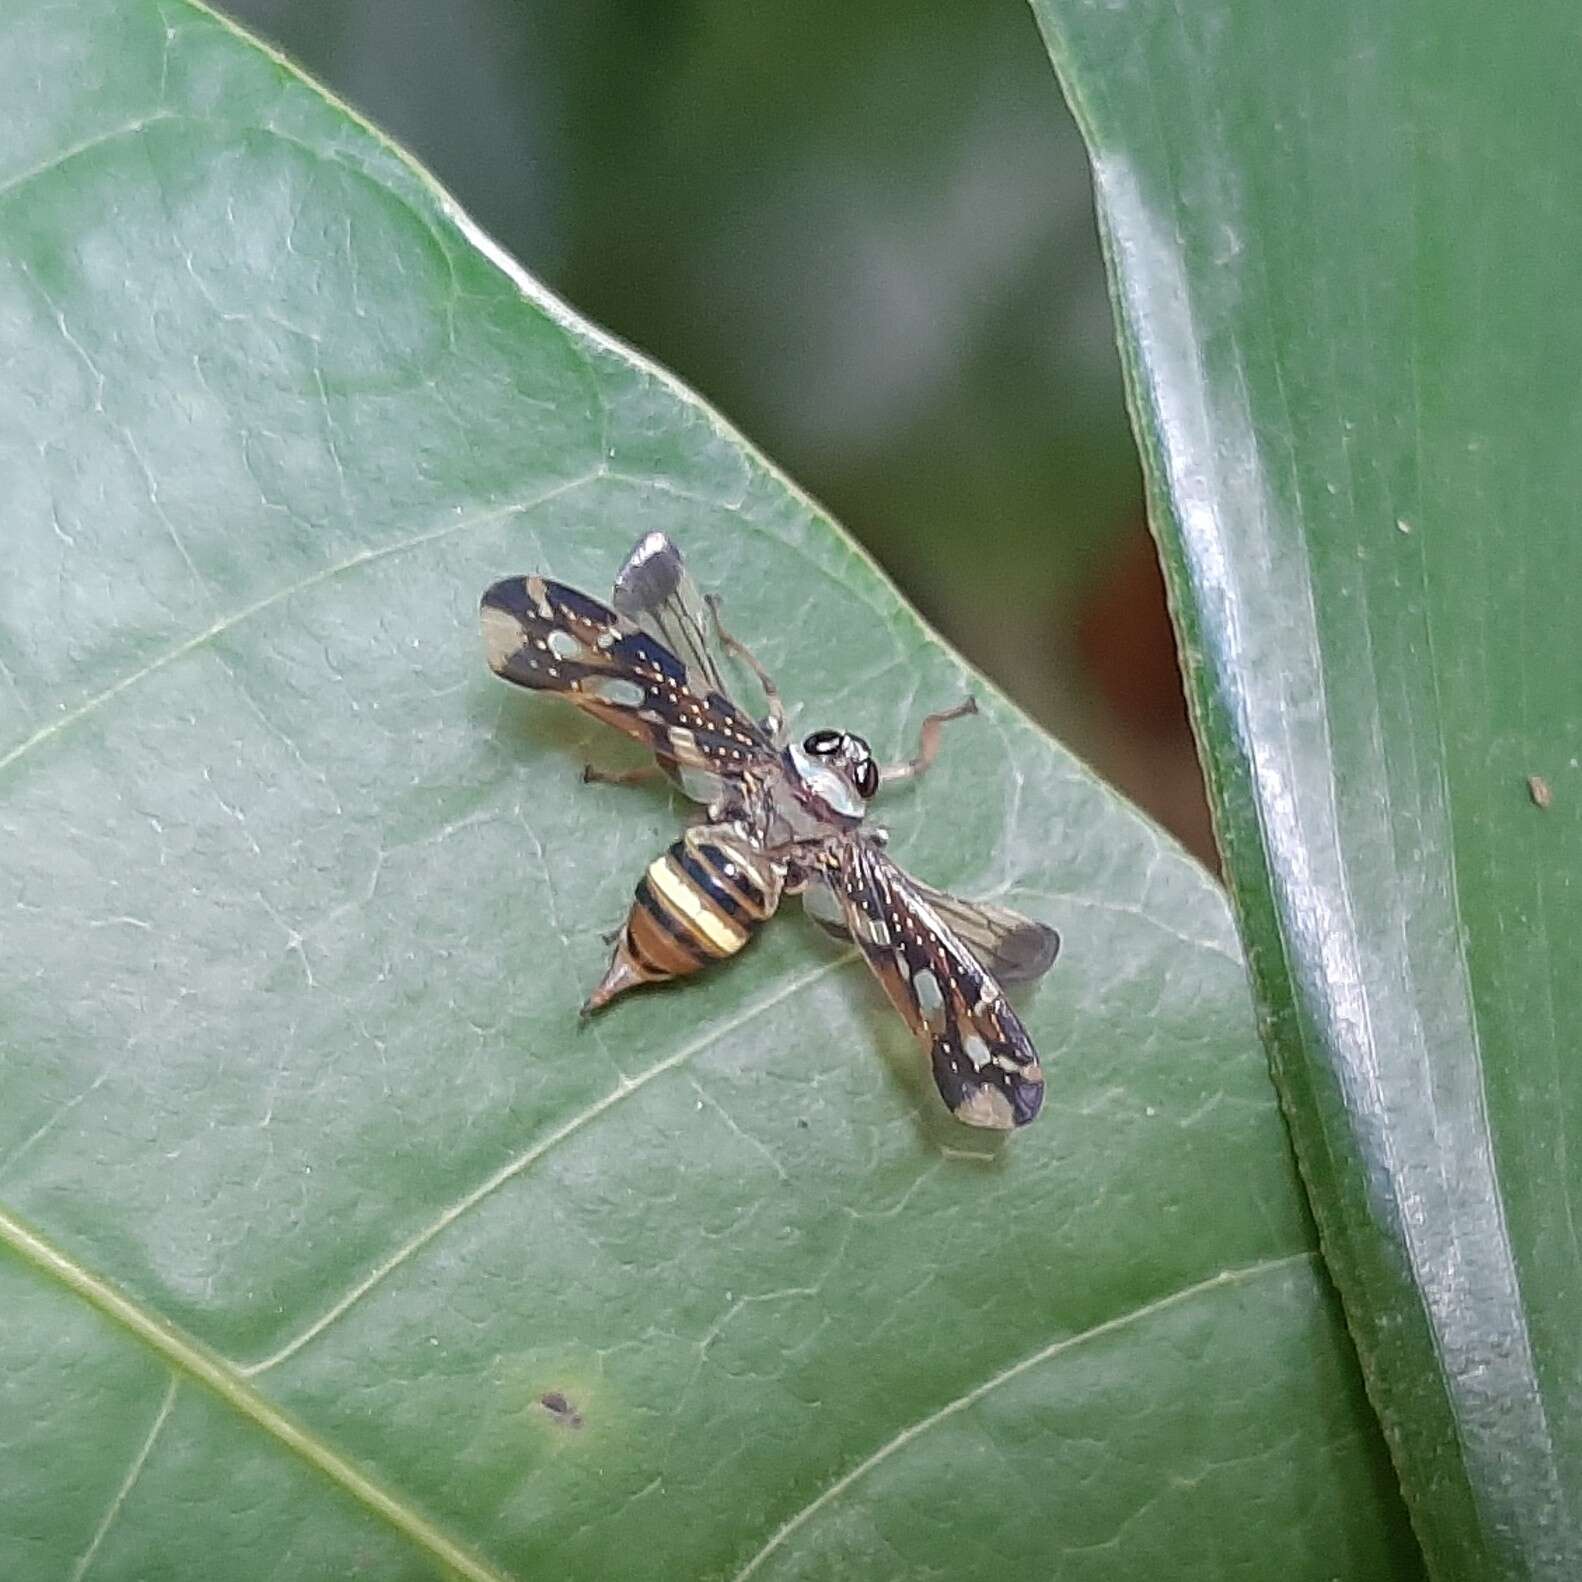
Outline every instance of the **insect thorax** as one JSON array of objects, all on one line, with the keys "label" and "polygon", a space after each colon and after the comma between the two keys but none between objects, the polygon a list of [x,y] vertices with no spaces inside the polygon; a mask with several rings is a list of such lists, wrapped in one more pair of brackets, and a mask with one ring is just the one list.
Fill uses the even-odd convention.
[{"label": "insect thorax", "polygon": [[782,751],[777,773],[765,786],[766,795],[762,831],[763,844],[771,849],[803,845],[854,829],[862,822],[866,805],[848,780],[832,765],[811,756],[794,743]]}]

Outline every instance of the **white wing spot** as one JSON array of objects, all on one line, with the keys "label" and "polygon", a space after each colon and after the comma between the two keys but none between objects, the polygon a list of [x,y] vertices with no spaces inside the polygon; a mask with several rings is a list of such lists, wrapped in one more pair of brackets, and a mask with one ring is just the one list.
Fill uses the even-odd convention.
[{"label": "white wing spot", "polygon": [[597,677],[584,680],[582,690],[602,700],[618,707],[635,708],[643,702],[645,694],[640,684],[623,677]]},{"label": "white wing spot", "polygon": [[958,1119],[968,1124],[1000,1130],[1009,1130],[1014,1124],[1014,1113],[1008,1097],[996,1088],[985,1086],[980,1088],[958,1106],[954,1112]]},{"label": "white wing spot", "polygon": [[524,632],[521,623],[509,613],[494,606],[485,604],[480,613],[487,657],[492,668],[498,671],[512,658],[523,645]]},{"label": "white wing spot", "polygon": [[919,970],[913,975],[912,982],[914,992],[926,1020],[932,1020],[943,1008],[943,995],[937,978],[931,970],[924,968]]}]

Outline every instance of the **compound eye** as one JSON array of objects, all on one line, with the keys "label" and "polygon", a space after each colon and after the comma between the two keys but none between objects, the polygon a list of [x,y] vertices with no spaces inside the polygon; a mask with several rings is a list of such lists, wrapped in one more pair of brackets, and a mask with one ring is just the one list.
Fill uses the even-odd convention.
[{"label": "compound eye", "polygon": [[879,770],[873,759],[865,757],[856,768],[856,786],[860,794],[866,799],[873,798],[879,788]]},{"label": "compound eye", "polygon": [[803,746],[808,753],[819,756],[830,756],[839,750],[843,741],[843,733],[832,729],[821,729],[808,736],[805,740]]}]

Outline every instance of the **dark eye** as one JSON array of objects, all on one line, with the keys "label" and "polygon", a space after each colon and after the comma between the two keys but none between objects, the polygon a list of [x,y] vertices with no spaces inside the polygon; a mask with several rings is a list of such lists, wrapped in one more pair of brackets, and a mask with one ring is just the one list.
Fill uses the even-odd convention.
[{"label": "dark eye", "polygon": [[843,733],[830,729],[822,729],[813,733],[806,738],[803,745],[805,750],[811,754],[822,756],[828,756],[839,750],[843,740]]},{"label": "dark eye", "polygon": [[876,763],[870,758],[864,758],[857,767],[855,781],[858,791],[866,799],[872,799],[879,788],[879,773]]}]

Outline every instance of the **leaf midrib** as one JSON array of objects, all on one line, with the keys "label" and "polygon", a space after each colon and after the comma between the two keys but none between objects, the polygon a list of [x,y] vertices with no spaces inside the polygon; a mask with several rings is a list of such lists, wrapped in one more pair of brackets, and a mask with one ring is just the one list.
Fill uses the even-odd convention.
[{"label": "leaf midrib", "polygon": [[75,1261],[0,1206],[0,1239],[33,1267],[59,1282],[143,1343],[174,1370],[205,1386],[220,1400],[318,1470],[420,1548],[471,1582],[510,1582],[509,1578],[476,1557],[432,1522],[402,1502],[266,1398],[230,1364]]},{"label": "leaf midrib", "polygon": [[[312,1466],[415,1545],[470,1582],[512,1582],[511,1576],[488,1565],[437,1525],[406,1504],[266,1398],[238,1368],[118,1290],[0,1206],[0,1240],[40,1272],[63,1285],[158,1355],[169,1367],[203,1385],[230,1408]],[[735,1575],[732,1582],[744,1582],[800,1528],[883,1461],[926,1432],[1034,1368],[1060,1355],[1202,1296],[1317,1260],[1315,1251],[1303,1251],[1221,1271],[1041,1347],[896,1432],[781,1525]],[[616,1089],[608,1103],[642,1085],[641,1081]],[[674,1056],[662,1068],[671,1069],[678,1062]]]},{"label": "leaf midrib", "polygon": [[[173,1369],[206,1386],[226,1404],[314,1466],[402,1534],[472,1582],[509,1582],[436,1526],[403,1503],[271,1402],[248,1381],[293,1355],[335,1323],[363,1297],[464,1214],[623,1099],[703,1052],[721,1037],[749,1023],[786,998],[857,958],[850,950],[785,983],[773,993],[615,1087],[484,1180],[408,1240],[289,1342],[258,1363],[243,1367],[216,1354],[88,1269],[0,1206],[0,1239],[34,1267],[60,1282],[160,1356]],[[144,1460],[154,1440],[152,1433],[138,1457]]]}]

